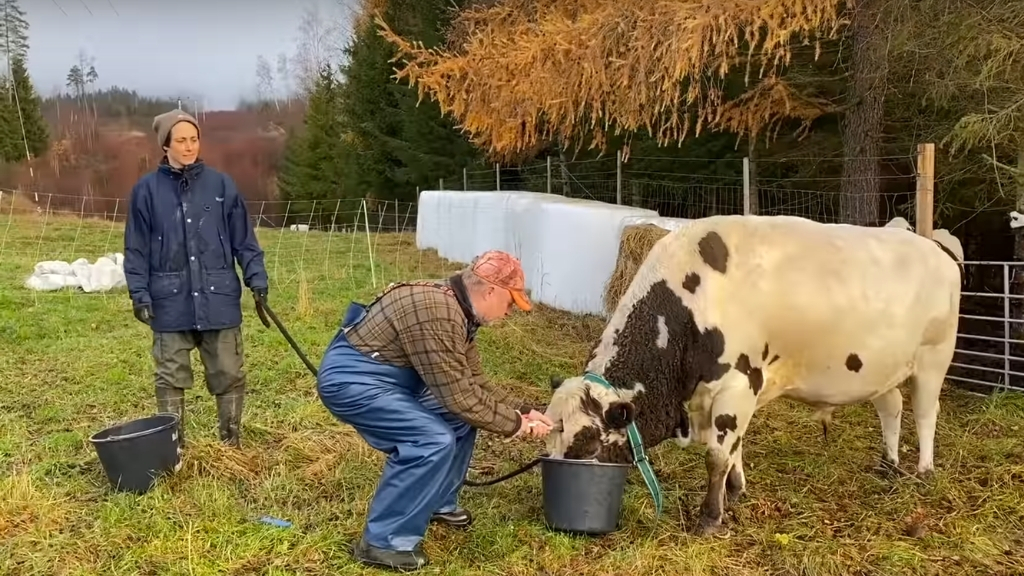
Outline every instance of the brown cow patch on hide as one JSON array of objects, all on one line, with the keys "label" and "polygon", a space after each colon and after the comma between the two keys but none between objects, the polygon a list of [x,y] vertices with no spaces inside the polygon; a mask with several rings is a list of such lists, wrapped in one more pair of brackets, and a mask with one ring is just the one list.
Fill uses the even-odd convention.
[{"label": "brown cow patch on hide", "polygon": [[693,294],[699,286],[701,281],[700,276],[695,272],[690,272],[685,278],[683,284],[682,282],[682,287],[689,292]]},{"label": "brown cow patch on hide", "polygon": [[741,353],[736,361],[735,366],[736,370],[747,376],[750,387],[755,395],[759,394],[764,382],[763,373],[760,367],[753,367],[749,358],[745,353]]},{"label": "brown cow patch on hide", "polygon": [[699,254],[705,263],[714,270],[723,274],[726,272],[729,255],[728,249],[723,239],[717,232],[711,231],[706,234],[698,243]]},{"label": "brown cow patch on hide", "polygon": [[726,436],[729,431],[736,431],[737,427],[737,417],[733,414],[720,414],[714,418],[714,425],[718,431],[717,438],[719,445],[723,444]]},{"label": "brown cow patch on hide", "polygon": [[863,367],[863,363],[857,354],[851,353],[846,359],[845,363],[845,367],[849,370],[853,372],[858,373],[861,369]]},{"label": "brown cow patch on hide", "polygon": [[[725,346],[725,336],[718,328],[698,329],[692,312],[665,280],[653,284],[646,294],[637,302],[622,327],[612,338],[617,353],[610,360],[603,376],[614,388],[629,390],[639,383],[645,389],[633,398],[638,429],[647,447],[652,447],[673,436],[681,422],[689,422],[684,403],[690,400],[699,382],[716,382],[730,370],[730,365],[719,361]],[[664,326],[668,329],[667,347],[656,346],[659,336],[658,316],[664,317]],[[602,461],[630,462],[629,448],[620,453],[623,460],[606,459],[602,454]]]}]

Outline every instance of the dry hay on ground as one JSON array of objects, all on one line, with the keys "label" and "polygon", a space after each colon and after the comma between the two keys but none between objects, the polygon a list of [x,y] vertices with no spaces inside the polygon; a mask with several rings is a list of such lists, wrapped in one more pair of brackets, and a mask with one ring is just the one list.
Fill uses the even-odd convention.
[{"label": "dry hay on ground", "polygon": [[604,297],[605,312],[611,314],[617,306],[619,300],[631,283],[637,270],[647,256],[654,244],[668,234],[668,230],[652,224],[629,225],[623,229],[615,269],[607,284]]}]

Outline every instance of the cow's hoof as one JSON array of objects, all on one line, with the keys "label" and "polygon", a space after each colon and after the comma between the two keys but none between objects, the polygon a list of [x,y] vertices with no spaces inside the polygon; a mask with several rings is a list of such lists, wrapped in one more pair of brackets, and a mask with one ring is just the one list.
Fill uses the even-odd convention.
[{"label": "cow's hoof", "polygon": [[737,504],[745,494],[745,491],[741,490],[734,491],[726,491],[726,502],[727,506],[733,506]]},{"label": "cow's hoof", "polygon": [[919,471],[914,475],[923,482],[928,483],[932,482],[935,478],[936,474],[934,469],[926,469],[928,470]]},{"label": "cow's hoof", "polygon": [[723,535],[727,533],[727,530],[720,520],[714,520],[703,518],[701,518],[698,524],[697,531],[697,535],[700,537],[705,537]]},{"label": "cow's hoof", "polygon": [[883,456],[874,470],[881,476],[885,478],[892,478],[900,476],[901,472],[897,465],[887,458]]}]

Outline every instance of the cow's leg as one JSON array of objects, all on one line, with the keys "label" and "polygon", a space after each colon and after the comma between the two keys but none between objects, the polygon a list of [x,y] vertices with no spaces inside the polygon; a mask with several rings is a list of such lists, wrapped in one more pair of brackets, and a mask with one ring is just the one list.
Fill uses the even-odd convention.
[{"label": "cow's leg", "polygon": [[697,390],[689,401],[683,404],[674,437],[676,444],[682,448],[686,448],[694,442],[703,443],[707,441],[703,436],[703,431],[707,430],[710,425],[708,416],[711,410],[711,398],[705,387]]},{"label": "cow's leg", "polygon": [[892,388],[887,392],[877,397],[872,400],[878,414],[880,421],[884,447],[883,455],[881,461],[881,470],[890,472],[898,469],[899,459],[898,452],[901,424],[903,398],[899,388]]},{"label": "cow's leg", "polygon": [[721,531],[727,477],[733,465],[739,461],[741,440],[755,409],[756,399],[748,384],[746,376],[733,370],[722,381],[722,386],[713,401],[711,411],[711,428],[708,432],[706,463],[708,475],[708,485],[706,494],[702,503],[698,531],[703,536]]},{"label": "cow's leg", "polygon": [[745,476],[743,471],[742,454],[742,438],[739,438],[734,457],[734,461],[726,478],[726,498],[728,506],[734,505],[745,491]]},{"label": "cow's leg", "polygon": [[934,439],[937,419],[940,409],[940,394],[945,375],[952,357],[955,340],[950,338],[950,343],[939,346],[924,347],[918,354],[917,371],[911,378],[911,387],[914,417],[918,434],[919,446],[919,458],[917,470],[919,475],[928,476],[934,469]]},{"label": "cow's leg", "polygon": [[685,449],[691,444],[694,438],[693,429],[688,414],[684,411],[680,418],[680,420],[674,433],[674,440],[678,446]]}]

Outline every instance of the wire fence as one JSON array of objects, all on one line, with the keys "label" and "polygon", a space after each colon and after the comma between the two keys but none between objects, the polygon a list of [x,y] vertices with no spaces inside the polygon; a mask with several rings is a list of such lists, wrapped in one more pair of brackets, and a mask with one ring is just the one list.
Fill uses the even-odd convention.
[{"label": "wire fence", "polygon": [[632,156],[624,161],[620,152],[608,157],[579,161],[564,161],[550,156],[541,162],[514,167],[495,166],[487,170],[463,170],[461,174],[438,180],[438,190],[523,191],[545,193],[654,210],[664,217],[693,218],[730,214],[792,215],[830,223],[856,222],[868,225],[882,225],[898,216],[914,223],[918,180],[917,157],[908,155],[876,158],[882,173],[867,179],[879,182],[878,190],[869,194],[848,192],[858,179],[842,175],[844,158],[788,159],[768,159],[752,160],[748,158],[709,159]]},{"label": "wire fence", "polygon": [[[754,177],[755,168],[747,160],[704,160],[704,171],[658,170],[657,162],[679,165],[681,159],[633,158],[627,163],[615,158],[569,163],[553,161],[512,170],[499,168],[488,174],[464,171],[462,185],[467,190],[517,190],[541,192],[652,209],[665,217],[698,218],[712,215],[752,213],[796,215],[826,222],[843,222],[850,209],[839,178],[804,175],[795,170],[790,177]],[[298,283],[345,282],[352,287],[378,288],[396,280],[438,271],[438,258],[417,250],[415,240],[417,210],[415,202],[360,198],[316,201],[246,201],[247,210],[263,247],[270,281],[279,287]],[[122,250],[124,221],[128,206],[126,198],[87,197],[0,191],[0,271],[27,277],[38,262],[89,260]],[[1021,262],[968,262],[966,268],[957,351],[948,379],[977,392],[1000,388],[1024,391],[1024,301]],[[915,174],[887,176],[874,208],[876,226],[898,216],[914,223],[916,194]],[[777,166],[768,173],[786,172]],[[740,175],[727,173],[738,166]]]},{"label": "wire fence", "polygon": [[[271,285],[295,289],[300,283],[312,286],[327,282],[359,291],[379,289],[391,281],[431,274],[456,265],[417,250],[415,240],[415,205],[407,202],[360,200],[337,200],[328,202],[245,202],[263,252]],[[60,262],[93,264],[101,257],[124,252],[124,224],[129,203],[125,199],[92,197],[87,198],[40,194],[18,194],[3,190],[0,194],[0,271],[5,281],[24,285],[34,273],[57,269],[70,274],[69,267],[47,263]],[[36,278],[37,286],[48,287],[61,280],[54,277]]]}]

